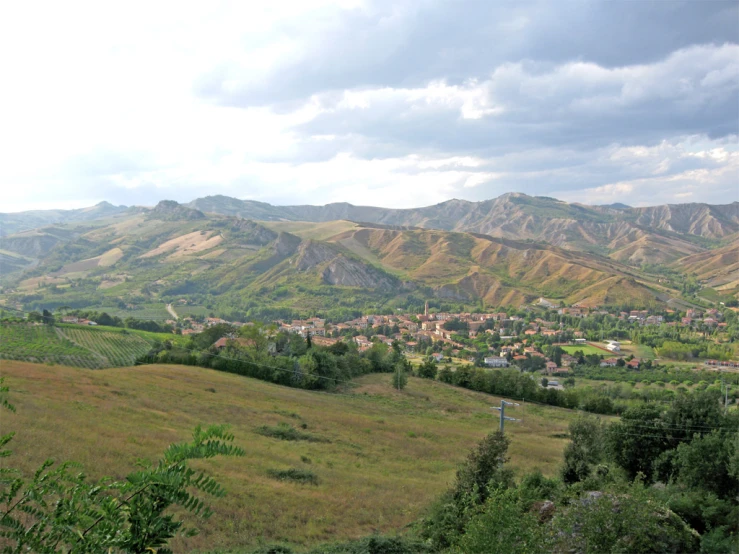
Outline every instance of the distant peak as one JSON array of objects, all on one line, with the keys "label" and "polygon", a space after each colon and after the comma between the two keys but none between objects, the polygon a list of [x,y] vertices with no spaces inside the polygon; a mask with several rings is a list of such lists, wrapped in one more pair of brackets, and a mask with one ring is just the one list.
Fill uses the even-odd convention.
[{"label": "distant peak", "polygon": [[180,206],[179,203],[173,200],[161,200],[154,209],[159,210],[170,210],[175,209]]},{"label": "distant peak", "polygon": [[167,219],[202,219],[206,216],[201,211],[184,206],[173,200],[162,200],[150,211],[155,217]]}]

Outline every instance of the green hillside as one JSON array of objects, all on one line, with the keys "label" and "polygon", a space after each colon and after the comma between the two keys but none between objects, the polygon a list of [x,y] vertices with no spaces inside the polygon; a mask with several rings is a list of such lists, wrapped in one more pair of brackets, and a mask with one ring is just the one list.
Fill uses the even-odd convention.
[{"label": "green hillside", "polygon": [[[198,463],[226,486],[227,496],[214,502],[215,516],[201,525],[201,535],[172,544],[174,552],[236,548],[278,541],[310,545],[379,533],[402,533],[452,481],[456,467],[476,443],[498,424],[490,406],[500,402],[498,398],[412,377],[404,393],[391,388],[388,374],[365,375],[347,393],[320,393],[288,388],[221,372],[192,367],[152,365],[92,372],[73,368],[4,361],[2,370],[18,413],[3,416],[4,429],[14,432],[12,465],[30,473],[47,458],[79,461],[93,477],[127,474],[141,458],[155,459],[170,443],[187,438],[196,424],[230,423],[238,445],[246,448],[246,456]],[[547,475],[554,475],[561,461],[568,424],[577,414],[566,410],[526,404],[515,409],[515,416],[523,421],[506,426],[511,439],[511,466],[522,473],[538,467]],[[260,427],[290,426],[321,441],[286,441],[263,434]],[[310,471],[318,480],[317,486],[273,479],[269,473],[294,468]]]}]

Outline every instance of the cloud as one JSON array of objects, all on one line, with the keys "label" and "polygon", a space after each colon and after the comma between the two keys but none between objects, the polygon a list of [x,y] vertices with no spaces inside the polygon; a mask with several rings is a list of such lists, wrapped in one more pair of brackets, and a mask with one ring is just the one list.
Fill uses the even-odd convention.
[{"label": "cloud", "polygon": [[307,135],[332,132],[349,136],[359,135],[385,143],[391,140],[398,149],[410,151],[428,146],[447,151],[495,151],[555,144],[589,147],[611,144],[650,144],[670,136],[680,136],[704,133],[711,137],[722,137],[737,133],[739,78],[739,45],[726,44],[719,46],[696,46],[675,52],[665,59],[650,64],[608,68],[591,63],[571,62],[554,67],[534,62],[505,63],[483,81],[471,80],[458,86],[436,81],[419,88],[389,88],[348,90],[339,95],[328,93],[311,98],[323,108],[316,118],[302,125],[299,129]]},{"label": "cloud", "polygon": [[146,3],[135,0],[120,8],[86,0],[63,4],[23,2],[9,6],[0,22],[0,65],[4,84],[0,112],[0,179],[5,209],[45,202],[84,205],[103,200],[124,204],[155,204],[162,196],[182,201],[216,193],[286,204],[340,201],[398,207],[432,204],[452,197],[479,200],[512,191],[597,201],[621,194],[632,203],[689,200],[724,201],[733,194],[731,179],[736,166],[739,77],[739,5],[732,0],[712,2],[644,0],[638,2],[438,0],[277,0],[267,3]]},{"label": "cloud", "polygon": [[540,0],[514,2],[413,0],[404,2],[385,0],[345,6],[328,14],[323,12],[301,20],[289,18],[276,24],[273,41],[263,51],[272,62],[266,71],[255,73],[251,57],[232,53],[196,80],[195,90],[203,97],[222,105],[248,106],[292,101],[328,90],[341,90],[365,87],[414,87],[444,76],[452,83],[481,77],[503,63],[528,59],[556,65],[574,59],[611,67],[648,63],[694,44],[737,42],[739,36],[736,21],[739,16],[739,6],[732,1],[644,0],[637,2],[592,2],[585,0],[572,0],[565,3]]}]

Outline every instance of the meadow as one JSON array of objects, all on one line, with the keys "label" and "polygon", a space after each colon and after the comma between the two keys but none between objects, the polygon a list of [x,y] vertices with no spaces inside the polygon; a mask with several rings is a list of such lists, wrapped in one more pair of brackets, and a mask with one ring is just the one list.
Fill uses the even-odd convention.
[{"label": "meadow", "polygon": [[[497,414],[490,407],[500,403],[499,398],[413,377],[404,392],[393,390],[387,373],[363,376],[342,393],[323,393],[294,389],[225,373],[193,367],[153,365],[95,371],[66,367],[3,361],[2,370],[18,413],[2,416],[0,433],[17,431],[11,446],[15,454],[4,463],[6,467],[19,467],[28,475],[47,458],[79,461],[93,478],[108,475],[121,478],[134,469],[138,459],[155,459],[170,443],[185,440],[197,424],[230,423],[238,444],[247,449],[246,457],[196,463],[212,472],[229,491],[227,496],[214,502],[215,516],[201,526],[201,535],[174,543],[174,551],[248,548],[266,542],[308,546],[370,534],[402,532],[452,482],[457,465],[483,436],[498,426]],[[508,411],[522,421],[506,423],[506,432],[512,437],[511,466],[520,473],[539,467],[547,476],[557,473],[569,423],[576,413],[552,407],[526,404]]]},{"label": "meadow", "polygon": [[591,354],[609,356],[613,355],[606,350],[589,345],[569,345],[561,347],[567,353],[573,355],[575,352],[582,351],[584,355],[593,355]]}]

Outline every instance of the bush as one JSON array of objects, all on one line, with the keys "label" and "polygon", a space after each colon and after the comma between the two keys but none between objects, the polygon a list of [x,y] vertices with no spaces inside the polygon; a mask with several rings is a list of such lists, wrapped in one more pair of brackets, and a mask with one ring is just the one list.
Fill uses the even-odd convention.
[{"label": "bush", "polygon": [[324,438],[300,431],[288,424],[284,423],[281,423],[276,426],[262,426],[257,428],[255,432],[263,436],[274,438],[281,440],[292,441],[323,442],[330,442],[329,440]]},{"label": "bush", "polygon": [[526,554],[534,552],[547,552],[545,536],[535,516],[522,510],[515,490],[495,490],[486,501],[482,513],[473,517],[467,525],[464,534],[456,543],[451,551],[455,553],[485,552],[498,553]]},{"label": "bush", "polygon": [[479,445],[469,454],[467,459],[457,472],[455,484],[431,508],[427,516],[422,522],[421,534],[434,548],[441,549],[450,547],[464,531],[465,526],[480,506],[484,504],[492,491],[505,489],[513,486],[513,472],[503,466],[508,461],[507,452],[510,441],[503,433],[493,432],[483,439]]},{"label": "bush", "polygon": [[320,481],[317,475],[308,470],[296,468],[292,468],[285,470],[275,470],[271,469],[267,471],[268,475],[278,480],[287,481],[292,481],[304,484],[318,485]]}]

